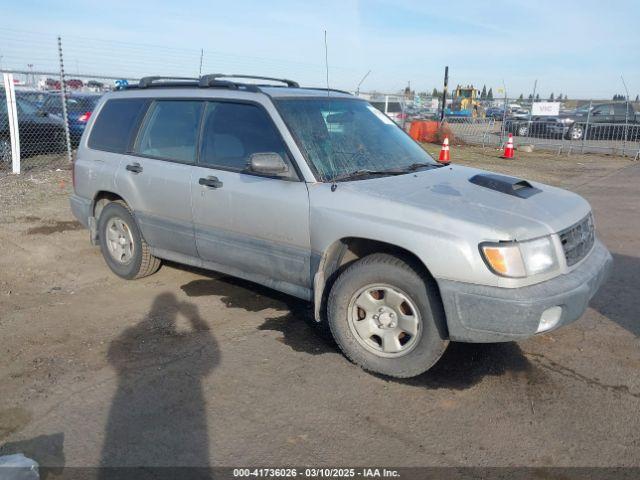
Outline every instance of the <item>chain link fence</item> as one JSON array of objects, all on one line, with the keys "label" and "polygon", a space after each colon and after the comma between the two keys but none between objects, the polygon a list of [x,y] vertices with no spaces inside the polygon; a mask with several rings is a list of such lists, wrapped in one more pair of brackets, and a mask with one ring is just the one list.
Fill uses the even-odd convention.
[{"label": "chain link fence", "polygon": [[[86,125],[98,101],[102,94],[115,88],[120,83],[135,80],[103,76],[76,74],[65,80],[63,90],[59,72],[0,71],[0,76],[5,79],[0,94],[0,173],[16,172],[15,163],[18,162],[20,172],[27,172],[36,169],[62,169],[70,167],[70,161],[74,154]],[[13,82],[12,91],[7,94],[7,82]],[[9,126],[13,123],[13,133]]]},{"label": "chain link fence", "polygon": [[[516,146],[527,145],[560,153],[594,153],[627,156],[640,159],[640,103],[628,101],[586,100],[566,102],[529,102],[512,99],[502,99],[494,102],[478,102],[466,111],[456,111],[447,107],[443,121],[457,139],[465,143],[493,147],[503,147],[510,134]],[[403,120],[405,126],[416,121],[440,121],[441,102],[438,102],[437,115],[433,111],[433,106],[424,111],[407,102],[406,113]],[[437,101],[427,98],[421,100],[421,104],[433,102],[434,107]]]}]

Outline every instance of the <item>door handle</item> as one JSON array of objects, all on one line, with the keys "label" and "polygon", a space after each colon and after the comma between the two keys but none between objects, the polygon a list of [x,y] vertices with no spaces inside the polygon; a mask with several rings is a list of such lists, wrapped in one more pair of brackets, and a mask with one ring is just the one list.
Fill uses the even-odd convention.
[{"label": "door handle", "polygon": [[216,189],[222,187],[224,183],[220,181],[217,177],[213,176],[207,176],[209,177],[199,179],[199,184],[205,186]]},{"label": "door handle", "polygon": [[138,163],[136,163],[138,162],[126,165],[126,170],[136,174],[141,173],[143,170],[142,166]]}]

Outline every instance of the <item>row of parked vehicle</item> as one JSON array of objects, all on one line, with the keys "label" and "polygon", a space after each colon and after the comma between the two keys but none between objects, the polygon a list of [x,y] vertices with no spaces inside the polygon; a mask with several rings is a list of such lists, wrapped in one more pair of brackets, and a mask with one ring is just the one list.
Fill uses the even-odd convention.
[{"label": "row of parked vehicle", "polygon": [[501,107],[492,107],[486,110],[486,117],[505,121],[505,130],[517,136],[532,136],[556,139],[580,140],[584,139],[603,140],[616,140],[625,138],[631,141],[640,140],[640,115],[630,103],[624,103],[609,102],[582,106],[572,111],[565,111],[556,116],[530,116],[529,110],[522,108],[511,108],[506,111]]},{"label": "row of parked vehicle", "polygon": [[[64,127],[61,96],[59,92],[51,92],[16,90],[16,106],[17,110],[21,157],[59,153],[66,150],[66,137]],[[70,140],[73,148],[77,146],[88,121],[101,95],[100,94],[75,92],[67,94],[67,112]],[[11,162],[11,146],[9,124],[4,94],[0,95],[0,162],[5,164]]]}]

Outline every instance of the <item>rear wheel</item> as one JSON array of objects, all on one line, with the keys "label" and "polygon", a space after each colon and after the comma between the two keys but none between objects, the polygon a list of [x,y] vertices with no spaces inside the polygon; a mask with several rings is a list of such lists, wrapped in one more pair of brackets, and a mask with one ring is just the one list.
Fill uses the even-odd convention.
[{"label": "rear wheel", "polygon": [[580,140],[583,138],[584,134],[584,126],[579,124],[574,124],[569,130],[567,135],[570,140]]},{"label": "rear wheel", "polygon": [[354,263],[341,274],[332,288],[328,302],[328,321],[333,336],[343,352],[351,360],[366,370],[394,377],[404,378],[419,375],[433,366],[443,353],[448,343],[442,337],[438,327],[443,321],[442,309],[432,281],[426,278],[408,262],[388,254],[372,254]]},{"label": "rear wheel", "polygon": [[98,223],[99,240],[102,253],[107,264],[116,275],[126,279],[136,279],[150,275],[156,272],[160,266],[160,260],[152,255],[149,247],[141,235],[137,225],[126,203],[119,200],[106,205],[101,212]]}]

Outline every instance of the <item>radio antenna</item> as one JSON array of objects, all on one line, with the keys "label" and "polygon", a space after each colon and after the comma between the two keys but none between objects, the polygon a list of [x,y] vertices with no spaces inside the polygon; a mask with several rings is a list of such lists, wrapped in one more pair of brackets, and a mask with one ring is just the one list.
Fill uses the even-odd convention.
[{"label": "radio antenna", "polygon": [[[327,31],[324,30],[324,36],[325,58],[326,79],[327,97],[330,98],[329,74],[328,59],[327,35]],[[330,155],[329,162],[331,166],[334,173],[333,176],[335,179],[336,173],[335,164],[334,166],[333,160]],[[337,182],[332,178],[331,192],[335,192],[337,188]],[[332,141],[331,135],[329,135],[329,141]]]},{"label": "radio antenna", "polygon": [[327,93],[329,97],[330,94],[329,79],[328,55],[327,36],[327,32],[328,31],[324,30],[324,36],[325,58],[326,80]]}]

